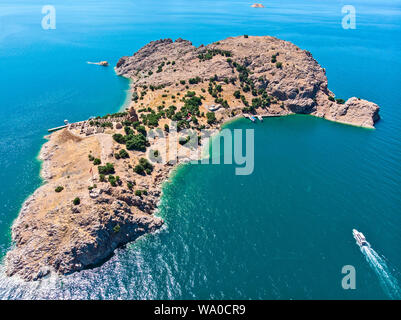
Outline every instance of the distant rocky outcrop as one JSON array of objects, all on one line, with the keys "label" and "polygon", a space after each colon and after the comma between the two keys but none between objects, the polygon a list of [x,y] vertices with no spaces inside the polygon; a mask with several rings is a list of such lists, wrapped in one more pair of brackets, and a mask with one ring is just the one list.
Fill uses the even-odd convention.
[{"label": "distant rocky outcrop", "polygon": [[102,61],[98,62],[87,62],[88,64],[92,64],[106,67],[110,65],[109,64],[107,61]]},{"label": "distant rocky outcrop", "polygon": [[265,8],[265,6],[264,5],[259,3],[254,3],[256,4],[251,5],[251,7],[256,8]]}]

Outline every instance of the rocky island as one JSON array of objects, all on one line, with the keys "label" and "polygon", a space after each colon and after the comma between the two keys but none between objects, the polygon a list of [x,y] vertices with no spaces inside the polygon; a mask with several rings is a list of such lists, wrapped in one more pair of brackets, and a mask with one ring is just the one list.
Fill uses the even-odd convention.
[{"label": "rocky island", "polygon": [[[162,184],[176,164],[160,161],[159,146],[161,139],[150,134],[154,129],[166,136],[170,134],[171,121],[177,122],[177,130],[190,129],[197,135],[205,128],[218,128],[228,120],[245,115],[282,116],[298,113],[307,114],[361,127],[372,128],[379,117],[379,108],[376,104],[357,98],[339,99],[329,90],[325,71],[308,52],[289,42],[270,37],[239,36],[230,38],[206,46],[194,47],[190,41],[165,39],[151,42],[131,56],[122,56],[115,68],[117,74],[131,79],[131,103],[123,112],[90,119],[69,125],[65,128],[50,135],[39,155],[43,162],[41,175],[46,182],[25,202],[12,228],[12,238],[15,244],[6,257],[6,271],[9,276],[18,276],[26,280],[37,280],[51,273],[67,274],[96,266],[107,260],[117,248],[147,233],[157,231],[163,224],[162,219],[154,215],[160,198]],[[186,146],[180,141],[176,147],[184,153],[177,162],[187,161]]]}]

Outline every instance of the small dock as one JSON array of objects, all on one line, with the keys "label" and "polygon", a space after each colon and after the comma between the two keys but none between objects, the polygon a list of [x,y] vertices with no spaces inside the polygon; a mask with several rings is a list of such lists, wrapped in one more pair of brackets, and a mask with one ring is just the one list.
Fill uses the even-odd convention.
[{"label": "small dock", "polygon": [[62,126],[57,127],[49,129],[48,128],[48,132],[52,132],[60,130],[65,128],[69,125],[64,125]]},{"label": "small dock", "polygon": [[252,122],[256,122],[254,121],[256,120],[254,116],[249,114],[243,114],[244,117],[252,121]]},{"label": "small dock", "polygon": [[281,117],[286,115],[284,114],[273,114],[268,113],[264,114],[258,115],[258,119],[260,117],[264,118],[273,117]]},{"label": "small dock", "polygon": [[248,114],[243,114],[243,118],[244,117],[252,121],[253,122],[257,121],[255,120],[257,119],[261,122],[263,122],[263,118],[274,117],[280,117],[284,115],[280,114],[273,114],[267,113],[265,114],[254,115]]}]

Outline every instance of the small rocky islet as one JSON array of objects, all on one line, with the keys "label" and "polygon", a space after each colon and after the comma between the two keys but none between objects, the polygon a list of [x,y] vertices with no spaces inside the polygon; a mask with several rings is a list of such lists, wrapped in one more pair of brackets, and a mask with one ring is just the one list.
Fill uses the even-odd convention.
[{"label": "small rocky islet", "polygon": [[[6,255],[6,272],[8,276],[17,276],[27,281],[37,280],[51,273],[68,274],[101,264],[111,256],[115,249],[147,233],[154,232],[163,225],[163,220],[155,215],[162,187],[175,165],[157,160],[160,140],[149,136],[149,131],[158,129],[167,137],[172,119],[177,122],[178,130],[191,129],[197,135],[203,129],[218,129],[226,121],[244,115],[283,116],[296,113],[307,114],[347,124],[373,129],[379,118],[379,107],[374,103],[354,97],[346,101],[336,97],[328,88],[325,71],[308,51],[302,50],[293,44],[273,37],[240,36],[229,38],[206,46],[194,47],[190,41],[165,39],[151,42],[131,56],[123,56],[115,66],[116,73],[131,80],[131,102],[125,111],[72,124],[51,134],[41,150],[40,157],[43,161],[41,174],[46,183],[36,190],[25,202],[12,228],[13,247]],[[178,143],[177,147],[184,155],[177,162],[187,161],[186,146]]]}]

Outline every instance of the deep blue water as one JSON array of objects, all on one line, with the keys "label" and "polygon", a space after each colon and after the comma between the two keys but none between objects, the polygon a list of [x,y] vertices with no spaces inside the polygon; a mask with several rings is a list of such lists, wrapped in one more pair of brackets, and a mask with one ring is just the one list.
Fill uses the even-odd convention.
[{"label": "deep blue water", "polygon": [[[131,54],[151,40],[182,37],[200,45],[241,34],[278,36],[310,51],[327,72],[330,89],[344,99],[355,95],[380,104],[382,119],[375,130],[360,129],[306,116],[269,119],[262,124],[253,125],[244,120],[230,124],[229,128],[255,128],[255,171],[250,177],[235,176],[233,166],[189,165],[181,168],[165,187],[159,214],[166,220],[166,227],[156,234],[147,236],[121,250],[102,267],[59,279],[55,278],[32,284],[25,284],[0,276],[0,298],[131,298],[138,299],[167,298],[314,299],[399,298],[396,282],[400,282],[401,258],[399,247],[401,243],[401,117],[399,112],[401,71],[401,1],[353,1],[357,11],[357,30],[341,29],[343,1],[267,1],[265,10],[251,9],[247,1],[63,1],[52,1],[57,11],[57,30],[41,30],[41,7],[49,2],[4,1],[0,4],[0,115],[2,119],[0,149],[0,201],[0,256],[4,256],[10,245],[10,228],[23,202],[41,183],[39,176],[40,164],[36,159],[48,128],[62,124],[63,119],[78,120],[91,116],[117,111],[124,102],[129,81],[115,76],[113,69],[87,65],[86,61],[108,60],[114,66],[120,56]],[[390,278],[376,271],[378,266],[359,251],[351,234],[353,228],[363,231],[381,259]],[[354,265],[357,276],[357,289],[345,291],[341,286],[343,265]]]}]

